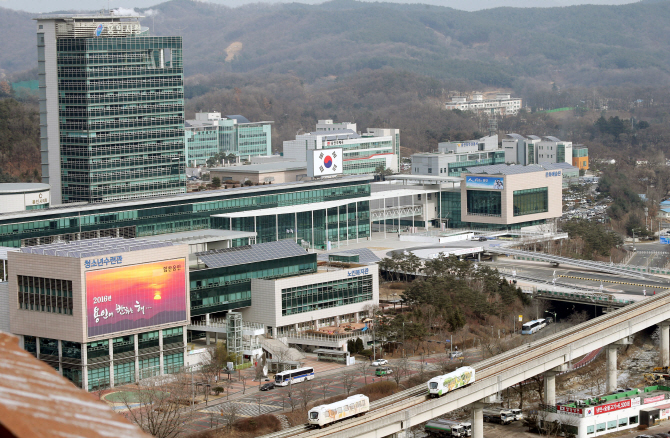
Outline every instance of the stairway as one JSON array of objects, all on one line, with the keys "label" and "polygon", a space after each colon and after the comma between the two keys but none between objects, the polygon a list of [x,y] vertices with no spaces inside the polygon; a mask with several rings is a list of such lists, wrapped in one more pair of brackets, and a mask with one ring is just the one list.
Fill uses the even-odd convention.
[{"label": "stairway", "polygon": [[258,338],[263,349],[270,353],[274,359],[280,359],[283,361],[289,361],[298,362],[304,359],[304,354],[294,348],[289,347],[283,342],[277,339],[271,338],[267,338],[263,335],[259,335]]}]

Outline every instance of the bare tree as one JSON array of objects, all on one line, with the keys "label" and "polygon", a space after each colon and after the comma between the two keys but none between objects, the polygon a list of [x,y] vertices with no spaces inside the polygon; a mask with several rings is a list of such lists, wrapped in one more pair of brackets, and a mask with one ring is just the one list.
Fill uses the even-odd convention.
[{"label": "bare tree", "polygon": [[344,372],[342,376],[342,383],[346,393],[348,397],[350,393],[355,385],[355,375],[351,372]]},{"label": "bare tree", "polygon": [[275,352],[273,356],[275,357],[273,357],[277,362],[277,370],[282,372],[283,368],[284,367],[280,368],[281,365],[286,363],[291,357],[289,348],[287,347],[279,347]]},{"label": "bare tree", "polygon": [[184,408],[189,407],[191,396],[191,377],[181,373],[147,379],[136,383],[136,392],[126,391],[121,394],[121,400],[127,409],[127,414],[130,420],[141,428],[147,433],[157,438],[174,438],[182,433],[182,425],[193,417],[193,410]]},{"label": "bare tree", "polygon": [[288,402],[291,408],[292,413],[298,405],[300,400],[299,399],[296,395],[296,391],[288,394]]},{"label": "bare tree", "polygon": [[439,357],[437,360],[436,364],[439,368],[441,373],[445,373],[445,374],[452,371],[456,368],[454,364],[450,358],[446,355],[445,356]]},{"label": "bare tree", "polygon": [[364,384],[367,385],[367,375],[370,368],[367,362],[362,362],[358,365],[358,369],[361,374],[364,378]]},{"label": "bare tree", "polygon": [[407,358],[403,358],[394,362],[394,364],[390,367],[393,371],[393,379],[399,387],[402,379],[407,373],[409,369],[409,361]]},{"label": "bare tree", "polygon": [[242,382],[243,386],[243,394],[247,393],[246,392],[246,385],[247,377],[241,374],[240,373],[239,380]]},{"label": "bare tree", "polygon": [[235,403],[229,402],[225,404],[220,408],[221,416],[226,420],[226,425],[229,431],[232,429],[234,423],[239,417],[239,406]]},{"label": "bare tree", "polygon": [[299,394],[301,403],[303,410],[306,410],[309,403],[313,400],[314,396],[313,391],[315,388],[314,381],[307,381],[300,385],[297,392]]},{"label": "bare tree", "polygon": [[329,386],[333,383],[330,380],[324,379],[318,382],[318,387],[321,391],[323,396],[324,401],[326,399],[328,390],[331,387]]}]

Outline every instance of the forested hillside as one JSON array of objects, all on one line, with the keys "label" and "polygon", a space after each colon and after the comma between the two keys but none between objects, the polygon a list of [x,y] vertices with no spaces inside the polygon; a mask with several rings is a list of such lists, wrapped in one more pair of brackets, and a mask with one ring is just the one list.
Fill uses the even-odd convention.
[{"label": "forested hillside", "polygon": [[[358,2],[350,0],[336,0],[318,5],[292,4],[255,4],[232,9],[223,6],[188,0],[174,0],[152,8],[152,15],[142,21],[160,35],[180,35],[184,37],[186,75],[219,72],[291,74],[308,81],[333,75],[338,77],[387,66],[439,78],[460,78],[496,86],[511,86],[521,78],[534,78],[572,84],[595,85],[611,85],[652,79],[656,83],[670,83],[670,28],[666,25],[670,18],[670,2],[638,3],[616,6],[578,6],[558,8],[499,8],[473,12],[465,12],[437,6]],[[0,68],[9,73],[34,67],[35,57],[34,23],[27,14],[0,8],[0,38],[4,43],[0,58]],[[235,50],[225,51],[232,43]]]}]

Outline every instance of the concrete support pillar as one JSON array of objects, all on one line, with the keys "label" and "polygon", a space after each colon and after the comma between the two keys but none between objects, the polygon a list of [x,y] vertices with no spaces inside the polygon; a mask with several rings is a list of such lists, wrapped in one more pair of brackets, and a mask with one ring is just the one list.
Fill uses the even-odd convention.
[{"label": "concrete support pillar", "polygon": [[163,330],[159,330],[159,354],[160,352],[159,361],[159,373],[160,375],[164,375],[164,354],[163,350],[164,346],[163,341]]},{"label": "concrete support pillar", "polygon": [[544,373],[543,377],[544,389],[545,405],[555,405],[556,398],[555,389],[555,379],[556,373],[550,371]]},{"label": "concrete support pillar", "polygon": [[297,324],[294,324],[294,331],[297,333],[299,330],[299,324],[295,323]]},{"label": "concrete support pillar", "polygon": [[109,367],[110,367],[109,373],[110,377],[109,381],[110,385],[110,388],[114,388],[115,380],[114,358],[113,351],[113,339],[109,339],[108,342],[109,343],[108,348],[108,352],[110,359]]},{"label": "concrete support pillar", "polygon": [[564,364],[554,368],[543,373],[544,393],[544,405],[556,405],[556,398],[555,379],[556,375],[568,370],[568,364]]},{"label": "concrete support pillar", "polygon": [[483,438],[483,409],[485,406],[485,404],[481,402],[476,402],[472,404],[472,416],[471,420],[472,428],[472,438]]},{"label": "concrete support pillar", "polygon": [[88,362],[87,353],[87,343],[82,343],[81,346],[82,373],[81,384],[81,388],[88,392],[88,373],[87,360]]},{"label": "concrete support pillar", "polygon": [[134,335],[135,363],[135,380],[137,383],[140,379],[139,358],[139,343],[138,334]]},{"label": "concrete support pillar", "polygon": [[59,374],[63,375],[62,374],[63,370],[62,365],[62,355],[63,357],[62,350],[62,341],[60,340],[58,340],[58,348],[59,366],[58,368]]},{"label": "concrete support pillar", "polygon": [[617,351],[618,345],[614,344],[611,344],[606,347],[606,370],[607,374],[606,391],[608,393],[614,392],[617,387]]},{"label": "concrete support pillar", "polygon": [[660,341],[661,351],[661,362],[660,366],[665,367],[670,366],[670,321],[664,321],[659,325],[660,327],[661,337]]},{"label": "concrete support pillar", "polygon": [[206,334],[206,345],[209,346],[210,344],[210,332],[207,331]]}]

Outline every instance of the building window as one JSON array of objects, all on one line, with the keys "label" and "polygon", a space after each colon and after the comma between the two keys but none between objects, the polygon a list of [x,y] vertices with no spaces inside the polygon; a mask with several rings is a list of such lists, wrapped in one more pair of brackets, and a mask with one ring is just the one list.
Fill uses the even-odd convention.
[{"label": "building window", "polygon": [[600,423],[596,425],[596,432],[601,432],[606,430],[606,423]]},{"label": "building window", "polygon": [[360,277],[348,278],[327,282],[282,289],[282,316],[297,314],[317,310],[341,306],[371,300],[373,292],[372,275],[358,276]]},{"label": "building window", "polygon": [[618,425],[619,427],[623,427],[628,425],[628,419],[624,417],[625,418],[620,418],[619,421]]},{"label": "building window", "polygon": [[638,416],[633,416],[629,418],[629,422],[632,426],[633,425],[638,423]]},{"label": "building window", "polygon": [[88,369],[88,390],[93,391],[98,389],[107,388],[110,386],[110,373],[109,366],[93,369]]},{"label": "building window", "polygon": [[547,186],[542,188],[513,191],[513,208],[515,217],[530,214],[543,213],[548,211],[548,190]]},{"label": "building window", "polygon": [[616,429],[617,427],[617,422],[616,420],[612,420],[607,422],[607,426],[608,430]]},{"label": "building window", "polygon": [[587,427],[587,434],[591,434],[595,433],[595,427],[594,425],[590,425],[588,426]]},{"label": "building window", "polygon": [[467,214],[472,215],[488,216],[501,217],[501,191],[487,191],[467,190]]},{"label": "building window", "polygon": [[168,355],[164,355],[164,374],[170,374],[178,372],[183,368],[184,364],[184,356],[182,352],[174,354]]},{"label": "building window", "polygon": [[428,173],[431,174],[432,174],[432,168],[428,168]]},{"label": "building window", "polygon": [[135,363],[133,360],[132,362],[122,363],[114,363],[114,378],[115,384],[122,385],[122,384],[133,383],[135,380]]},{"label": "building window", "polygon": [[73,306],[72,293],[72,281],[19,275],[17,276],[18,290],[18,300],[20,309],[54,313],[72,315]]}]

